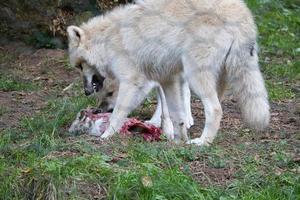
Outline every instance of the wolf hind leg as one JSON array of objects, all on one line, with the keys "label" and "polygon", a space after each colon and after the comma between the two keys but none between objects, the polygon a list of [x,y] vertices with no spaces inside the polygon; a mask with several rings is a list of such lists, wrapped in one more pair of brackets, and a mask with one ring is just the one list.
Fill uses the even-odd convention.
[{"label": "wolf hind leg", "polygon": [[212,143],[216,135],[219,128],[222,115],[222,110],[220,102],[218,98],[217,85],[217,79],[215,75],[215,71],[212,71],[217,67],[210,65],[209,60],[204,60],[202,59],[197,61],[196,57],[191,57],[183,56],[183,63],[185,72],[186,80],[188,80],[189,84],[191,88],[194,92],[201,100],[204,106],[205,116],[205,124],[204,129],[200,138],[197,138],[187,142],[198,145],[208,145]]}]

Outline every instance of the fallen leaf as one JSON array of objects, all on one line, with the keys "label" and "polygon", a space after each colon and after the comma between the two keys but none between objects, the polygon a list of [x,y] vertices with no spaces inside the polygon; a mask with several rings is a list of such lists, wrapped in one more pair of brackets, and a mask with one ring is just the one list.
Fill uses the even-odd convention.
[{"label": "fallen leaf", "polygon": [[153,186],[153,184],[152,180],[150,176],[146,176],[142,177],[142,180],[141,180],[144,187],[148,187],[148,188]]}]

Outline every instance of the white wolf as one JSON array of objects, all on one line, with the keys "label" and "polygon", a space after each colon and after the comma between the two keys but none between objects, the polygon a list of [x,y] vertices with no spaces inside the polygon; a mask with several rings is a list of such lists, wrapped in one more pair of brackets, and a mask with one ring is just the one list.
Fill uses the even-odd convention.
[{"label": "white wolf", "polygon": [[[168,107],[174,128],[175,140],[188,140],[185,122],[185,114],[181,94],[182,87],[181,74],[188,82],[190,87],[202,100],[205,112],[205,126],[201,137],[189,141],[198,145],[207,145],[211,143],[216,135],[219,128],[222,115],[222,110],[219,99],[225,89],[225,84],[229,84],[238,100],[245,122],[260,131],[268,125],[270,114],[267,94],[259,67],[258,62],[256,36],[257,38],[257,30],[251,13],[242,0],[144,0],[122,7],[117,8],[103,16],[93,18],[79,27],[73,26],[68,27],[70,63],[75,66],[83,62],[87,66],[96,66],[83,70],[91,70],[103,77],[109,77],[116,78],[119,83],[119,90],[115,107],[112,114],[109,127],[101,137],[106,138],[110,137],[119,130],[125,117],[143,100],[150,90],[149,85],[151,81],[159,82],[164,91]],[[90,82],[90,90],[94,90]]]}]

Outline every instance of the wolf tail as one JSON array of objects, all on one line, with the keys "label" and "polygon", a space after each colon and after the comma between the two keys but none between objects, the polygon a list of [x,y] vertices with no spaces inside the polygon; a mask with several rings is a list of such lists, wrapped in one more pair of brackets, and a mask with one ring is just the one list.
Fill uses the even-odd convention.
[{"label": "wolf tail", "polygon": [[228,82],[232,89],[235,97],[237,98],[243,117],[246,123],[252,128],[258,130],[262,130],[268,126],[270,118],[270,109],[267,92],[265,87],[263,78],[259,68],[257,52],[257,46],[255,42],[251,43],[253,44],[243,45],[236,48],[234,43],[228,55],[226,63],[226,69],[228,77]]}]

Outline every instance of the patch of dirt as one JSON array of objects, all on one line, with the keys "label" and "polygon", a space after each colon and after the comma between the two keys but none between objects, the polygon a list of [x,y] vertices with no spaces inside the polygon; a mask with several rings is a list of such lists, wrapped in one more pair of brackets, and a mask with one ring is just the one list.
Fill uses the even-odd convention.
[{"label": "patch of dirt", "polygon": [[78,73],[76,70],[68,68],[69,63],[68,62],[67,54],[65,50],[55,49],[32,49],[31,47],[25,46],[21,43],[12,43],[11,45],[2,47],[0,53],[5,55],[9,55],[11,58],[10,62],[0,63],[0,72],[3,72],[5,74],[12,74],[16,77],[20,77],[25,80],[33,81],[33,82],[41,84],[45,90],[60,84],[64,88],[78,77]]},{"label": "patch of dirt", "polygon": [[44,99],[44,94],[41,92],[1,92],[0,95],[0,100],[1,108],[5,110],[3,112],[0,116],[0,130],[8,128],[12,128],[17,126],[22,118],[24,118],[24,116],[28,116],[27,117],[31,116],[41,109],[46,105],[46,101]]},{"label": "patch of dirt", "polygon": [[[76,143],[80,143],[81,141],[85,141],[91,148],[99,150],[99,152],[101,152],[106,155],[111,156],[112,158],[111,162],[114,162],[114,160],[118,160],[120,158],[128,157],[123,154],[125,148],[126,149],[130,144],[130,142],[131,138],[129,137],[124,136],[115,134],[111,139],[103,141],[99,137],[87,135],[88,134],[82,134],[84,135],[66,137],[65,139],[65,143],[70,146],[76,146]],[[74,149],[72,152],[74,153]],[[75,153],[79,153],[77,152],[75,152]]]},{"label": "patch of dirt", "polygon": [[13,42],[8,45],[0,47],[0,54],[1,58],[0,63],[0,73],[4,76],[12,76],[16,81],[20,80],[21,81],[32,82],[37,87],[32,91],[0,91],[0,98],[1,111],[0,120],[0,130],[11,127],[15,127],[24,116],[30,117],[43,108],[47,104],[46,100],[51,97],[61,95],[62,90],[75,81],[78,77],[79,79],[78,72],[73,69],[68,68],[68,63],[66,51],[62,50],[46,49],[34,49],[18,42]]},{"label": "patch of dirt", "polygon": [[206,166],[202,161],[193,161],[189,163],[189,168],[193,179],[202,185],[217,185],[221,186],[226,185],[231,182],[231,180],[235,177],[233,176],[236,170],[233,168],[214,168]]},{"label": "patch of dirt", "polygon": [[[108,195],[107,189],[103,186],[97,183],[91,183],[82,181],[78,181],[75,183],[69,183],[70,187],[71,188],[75,186],[76,188],[77,198],[84,199],[91,199],[98,200],[107,199],[107,195]],[[71,191],[66,191],[66,195],[71,194]]]},{"label": "patch of dirt", "polygon": [[61,158],[74,157],[82,155],[79,153],[81,152],[77,152],[73,150],[66,150],[64,151],[53,151],[48,154],[46,154],[48,155],[44,157],[44,159],[48,159],[50,160],[54,158]]},{"label": "patch of dirt", "polygon": [[[300,114],[297,107],[299,106],[296,100],[292,100],[288,101],[282,102],[277,102],[271,103],[271,117],[270,126],[264,131],[260,133],[260,139],[267,138],[278,140],[283,136],[277,135],[280,133],[284,133],[284,138],[281,139],[287,139],[295,137],[299,133],[300,121]],[[250,132],[250,131],[244,123],[236,101],[230,98],[226,98],[222,103],[223,113],[223,117],[221,123],[220,131],[225,133],[227,135],[232,134],[232,136],[239,134],[239,130],[245,129],[243,130]],[[204,123],[205,121],[204,110],[200,100],[193,98],[192,103],[192,112],[195,120],[195,126],[191,127],[190,131],[192,138],[199,137],[203,129]]]}]

